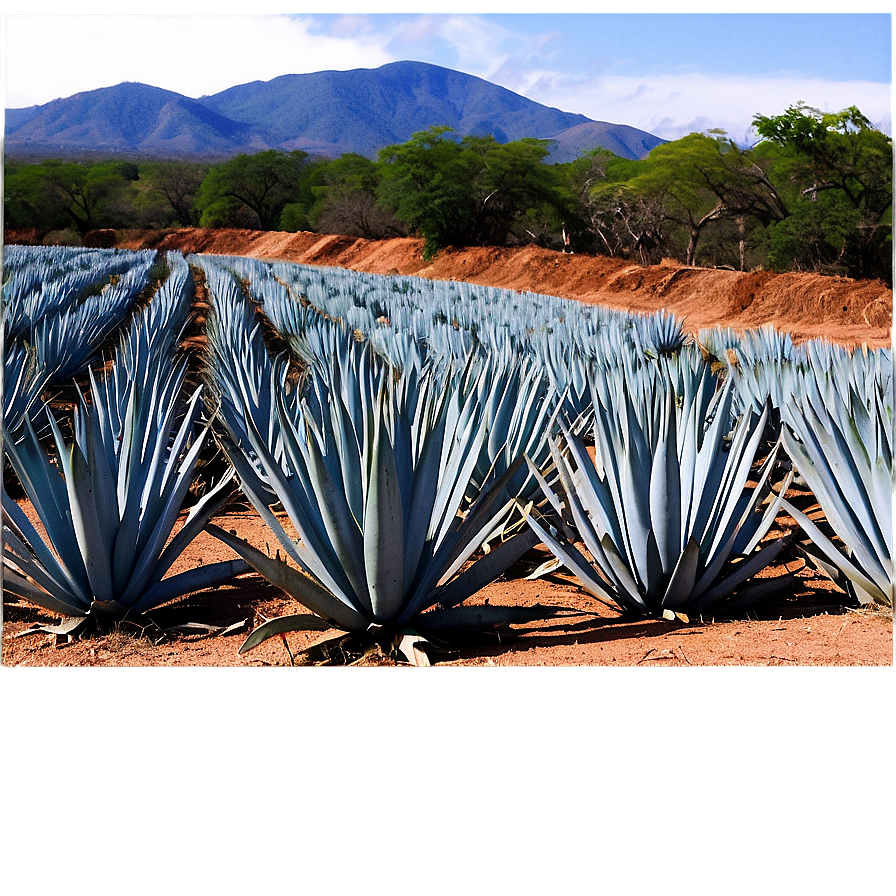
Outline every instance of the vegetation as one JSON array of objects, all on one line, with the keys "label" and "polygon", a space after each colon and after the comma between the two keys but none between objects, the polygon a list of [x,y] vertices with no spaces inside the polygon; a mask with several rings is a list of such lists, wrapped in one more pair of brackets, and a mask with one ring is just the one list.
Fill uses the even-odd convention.
[{"label": "vegetation", "polygon": [[351,153],[336,159],[312,157],[301,151],[270,150],[209,165],[184,162],[6,163],[4,204],[7,227],[48,231],[72,228],[82,237],[92,229],[110,227],[232,226],[268,230],[313,230],[372,238],[399,235],[423,236],[427,258],[447,246],[536,244],[654,263],[669,256],[689,265],[727,266],[738,269],[806,270],[892,280],[892,142],[854,107],[828,114],[799,103],[777,116],[756,115],[754,123],[761,142],[745,149],[719,132],[695,133],[656,147],[643,160],[631,161],[599,149],[569,163],[547,164],[548,141],[529,139],[501,143],[491,136],[456,137],[449,127],[434,127],[381,151],[376,161]]},{"label": "vegetation", "polygon": [[[372,275],[239,258],[167,256],[164,266],[147,253],[13,246],[4,269],[5,335],[13,365],[4,387],[3,563],[5,592],[67,618],[65,631],[96,617],[135,617],[169,600],[254,569],[308,610],[269,621],[252,632],[242,650],[294,629],[334,629],[420,663],[424,638],[571,614],[560,607],[471,607],[463,603],[541,541],[597,599],[623,612],[654,616],[746,607],[779,583],[753,579],[798,535],[769,537],[782,507],[804,531],[798,549],[858,602],[892,607],[893,362],[891,350],[847,352],[817,340],[796,348],[782,333],[707,333],[698,346],[670,314],[634,315],[559,299],[458,283]],[[36,335],[61,328],[76,303],[106,320],[105,361],[48,388],[49,367]],[[212,522],[238,487],[266,524],[285,555],[272,556]],[[194,294],[188,261],[206,282],[209,304],[202,384],[195,383],[181,344]],[[91,284],[141,279],[149,265],[165,279],[122,321]],[[244,558],[168,574],[173,562],[204,528]],[[825,518],[782,500],[796,472],[807,482]],[[217,456],[218,444],[232,465],[199,477],[200,464]],[[36,525],[9,492],[14,481],[39,517]],[[58,388],[70,389],[72,410],[51,407]],[[67,331],[67,341],[93,346],[85,333]],[[299,538],[286,532],[282,510]]]}]

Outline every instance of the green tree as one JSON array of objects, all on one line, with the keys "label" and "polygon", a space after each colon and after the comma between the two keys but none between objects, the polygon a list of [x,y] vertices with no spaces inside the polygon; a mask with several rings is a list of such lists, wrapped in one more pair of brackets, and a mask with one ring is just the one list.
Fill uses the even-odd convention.
[{"label": "green tree", "polygon": [[473,240],[479,244],[504,245],[511,239],[518,226],[524,226],[563,207],[563,198],[560,191],[556,170],[544,162],[549,153],[548,141],[526,138],[503,144],[499,143],[492,137],[468,136],[461,143],[462,151],[473,155]]},{"label": "green tree", "polygon": [[138,178],[137,167],[131,163],[113,161],[91,164],[53,160],[47,160],[39,164],[16,166],[7,172],[4,185],[4,205],[11,225],[47,228],[73,225],[81,235],[97,227],[118,226],[126,222],[133,193],[132,183]]},{"label": "green tree", "polygon": [[874,127],[855,105],[835,113],[825,113],[799,102],[778,116],[754,115],[754,128],[767,141],[755,149],[768,159],[770,173],[788,204],[789,218],[774,227],[769,239],[772,256],[779,265],[841,270],[854,277],[880,277],[892,284],[892,181],[893,155],[891,138]]},{"label": "green tree", "polygon": [[504,245],[510,239],[514,226],[542,205],[562,202],[556,175],[544,161],[548,153],[547,141],[528,139],[500,145],[493,137],[468,137],[456,142],[447,127],[435,127],[413,135],[406,143],[385,148],[379,155],[380,183],[378,193],[381,205],[409,229],[425,237],[424,256],[430,259],[441,247],[483,244]]},{"label": "green tree", "polygon": [[230,226],[252,222],[262,230],[277,230],[284,207],[297,198],[303,171],[307,163],[308,154],[299,150],[288,152],[269,150],[256,154],[240,154],[227,161],[212,166],[199,188],[195,207],[200,215],[200,225],[204,227]]},{"label": "green tree", "polygon": [[314,230],[313,213],[317,199],[316,189],[325,177],[325,173],[332,161],[324,157],[309,158],[301,171],[290,200],[284,207],[279,223],[279,229],[287,231]]},{"label": "green tree", "polygon": [[662,203],[666,221],[664,232],[669,240],[669,227],[678,231],[684,243],[684,260],[689,266],[696,263],[699,242],[706,229],[717,222],[734,220],[743,223],[747,217],[757,218],[766,223],[783,218],[787,211],[764,170],[743,150],[721,133],[709,134],[693,133],[683,138],[658,146],[649,153],[647,166],[626,184],[626,192],[640,198],[652,197]]},{"label": "green tree", "polygon": [[647,162],[622,158],[605,149],[598,148],[569,163],[566,169],[566,177],[570,192],[576,199],[583,225],[592,237],[591,247],[595,252],[613,257],[638,257],[642,264],[659,261],[665,249],[662,228],[664,217],[660,201],[629,189],[626,184],[645,169]]},{"label": "green tree", "polygon": [[445,136],[452,130],[447,127],[432,127],[426,131],[415,133],[405,144],[389,146],[380,151],[378,158],[380,169],[379,199],[383,206],[408,228],[425,237],[424,257],[431,258],[440,249],[450,245],[467,245],[474,215],[469,185],[472,175],[459,143]]}]

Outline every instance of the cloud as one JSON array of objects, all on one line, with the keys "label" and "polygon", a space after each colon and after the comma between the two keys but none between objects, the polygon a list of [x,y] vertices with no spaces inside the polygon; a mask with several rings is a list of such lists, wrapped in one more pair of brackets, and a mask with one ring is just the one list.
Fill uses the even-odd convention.
[{"label": "cloud", "polygon": [[[381,21],[375,22],[388,49],[399,59],[412,58],[446,66],[500,84],[512,90],[527,80],[527,73],[537,66],[543,66],[551,54],[550,45],[560,36],[558,32],[526,32],[504,24],[498,19],[466,14],[426,14],[399,18],[379,17],[390,20],[386,28]],[[517,26],[519,17],[513,17]]]},{"label": "cloud", "polygon": [[854,104],[878,127],[888,133],[892,130],[890,85],[864,81],[831,81],[818,78],[802,78],[789,75],[754,77],[700,73],[672,74],[642,77],[599,75],[591,79],[569,78],[560,73],[534,72],[530,83],[522,85],[516,90],[531,99],[594,119],[633,126],[667,139],[675,139],[694,130],[722,128],[737,142],[752,142],[757,138],[750,125],[755,114],[776,115],[800,100],[825,111],[837,111]]},{"label": "cloud", "polygon": [[377,67],[394,59],[372,32],[343,37],[317,34],[313,18],[292,16],[206,15],[160,16],[142,15],[100,16],[70,15],[37,16],[15,15],[6,19],[6,107],[14,108],[47,102],[53,98],[133,80],[196,97],[255,80],[268,80],[283,74],[363,67]]}]

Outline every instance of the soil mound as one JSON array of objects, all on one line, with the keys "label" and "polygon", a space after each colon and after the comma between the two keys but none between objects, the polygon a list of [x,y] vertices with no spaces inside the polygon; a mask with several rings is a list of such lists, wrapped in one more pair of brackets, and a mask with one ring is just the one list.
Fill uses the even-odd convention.
[{"label": "soil mound", "polygon": [[[619,259],[562,253],[532,246],[517,248],[479,247],[443,250],[431,263],[422,259],[423,240],[404,238],[377,240],[304,232],[291,233],[222,229],[185,228],[171,231],[119,231],[115,245],[121,248],[148,248],[251,257],[346,268],[376,274],[406,274],[444,280],[462,280],[521,291],[544,293],[635,312],[652,312],[664,308],[680,317],[689,331],[720,325],[743,330],[769,324],[792,335],[795,340],[822,337],[845,344],[878,347],[891,344],[893,292],[883,281],[859,281],[848,278],[807,273],[738,272],[729,270],[688,267],[671,260],[647,268]],[[6,243],[18,241],[15,234],[6,233]]]}]

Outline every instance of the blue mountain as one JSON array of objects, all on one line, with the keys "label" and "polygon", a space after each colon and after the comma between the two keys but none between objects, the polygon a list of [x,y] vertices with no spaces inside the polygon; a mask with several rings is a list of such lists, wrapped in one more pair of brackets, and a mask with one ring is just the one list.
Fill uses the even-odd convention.
[{"label": "blue mountain", "polygon": [[540,104],[485,80],[442,67],[418,62],[396,62],[377,68],[289,75],[235,86],[214,95],[191,99],[175,92],[131,82],[81,93],[42,105],[6,110],[5,152],[12,157],[97,154],[161,158],[219,158],[267,149],[299,149],[332,157],[351,151],[372,158],[385,146],[406,141],[413,133],[446,124],[459,135],[492,135],[501,143],[532,136],[555,140],[551,161],[566,161],[598,145],[626,158],[640,158],[664,140],[632,127],[601,122]]}]

